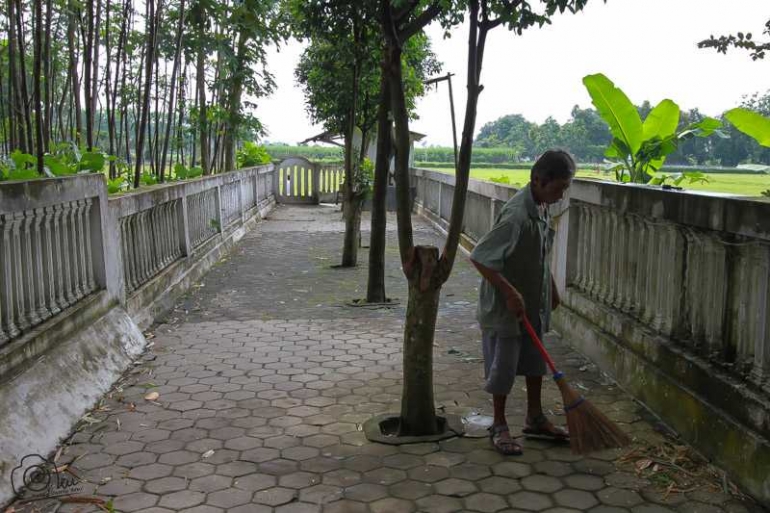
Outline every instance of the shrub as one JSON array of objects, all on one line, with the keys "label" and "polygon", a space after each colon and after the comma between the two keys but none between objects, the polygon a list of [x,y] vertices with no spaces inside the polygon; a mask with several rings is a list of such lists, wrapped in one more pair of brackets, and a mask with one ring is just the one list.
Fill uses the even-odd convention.
[{"label": "shrub", "polygon": [[242,148],[236,152],[236,160],[237,168],[244,168],[268,164],[271,162],[271,157],[265,148],[253,142],[248,141],[244,143]]}]

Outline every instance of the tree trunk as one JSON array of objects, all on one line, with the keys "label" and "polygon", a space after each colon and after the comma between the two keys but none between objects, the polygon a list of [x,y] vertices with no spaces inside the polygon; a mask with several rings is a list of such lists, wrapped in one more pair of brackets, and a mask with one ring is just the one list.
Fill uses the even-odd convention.
[{"label": "tree trunk", "polygon": [[53,84],[55,73],[52,73],[51,50],[52,1],[53,0],[46,0],[45,37],[43,45],[43,50],[42,59],[44,67],[43,74],[45,82],[44,97],[44,116],[43,120],[44,144],[44,151],[49,152],[49,142],[53,137],[52,119],[53,115],[53,106],[52,102]]},{"label": "tree trunk", "polygon": [[423,276],[427,279],[410,279],[404,334],[403,369],[404,377],[399,435],[411,436],[432,435],[439,432],[439,426],[435,411],[433,384],[433,343],[440,296],[440,284],[437,288],[432,279],[438,260],[438,248],[417,245],[414,249],[414,265],[412,271],[417,276]]},{"label": "tree trunk", "polygon": [[33,79],[35,118],[36,152],[38,174],[44,175],[44,162],[43,160],[45,151],[43,129],[43,119],[42,88],[41,83],[43,79],[42,74],[43,23],[42,0],[34,1],[34,17],[35,23],[34,42]]},{"label": "tree trunk", "polygon": [[16,38],[14,22],[15,18],[14,10],[15,4],[12,0],[8,0],[8,57],[9,73],[8,80],[9,102],[9,129],[11,138],[10,145],[11,149],[17,148],[21,149],[23,145],[21,136],[20,105],[16,65]]},{"label": "tree trunk", "polygon": [[432,378],[432,352],[440,289],[440,282],[435,279],[439,251],[434,247],[414,247],[411,218],[409,178],[409,121],[404,92],[400,43],[388,36],[385,55],[390,84],[391,104],[395,126],[395,147],[396,161],[395,172],[397,199],[397,212],[399,247],[403,269],[409,284],[407,311],[404,329],[404,375],[399,435],[430,435],[439,433],[439,426],[435,411]]},{"label": "tree trunk", "polygon": [[[198,104],[198,122],[199,134],[200,156],[201,165],[204,175],[210,175],[209,160],[209,150],[208,131],[206,105],[205,76],[205,59],[206,53],[204,47],[198,50],[196,75]],[[200,28],[200,35],[206,29],[202,26]]]},{"label": "tree trunk", "polygon": [[34,130],[31,118],[30,107],[31,103],[29,99],[27,86],[26,57],[26,51],[24,45],[23,14],[23,5],[21,0],[16,0],[17,41],[19,56],[19,73],[20,87],[22,106],[21,104],[25,130],[25,144],[28,152],[33,152],[34,145],[33,142],[33,136]]},{"label": "tree trunk", "polygon": [[392,124],[389,118],[389,107],[390,101],[389,86],[385,69],[383,68],[380,81],[381,99],[378,109],[377,150],[372,198],[371,223],[367,293],[367,302],[382,303],[386,301],[385,280],[385,257],[387,214],[386,208],[387,188],[387,181],[389,169],[391,148],[392,144],[391,137]]},{"label": "tree trunk", "polygon": [[156,26],[155,19],[155,5],[154,0],[148,0],[147,8],[148,12],[147,20],[147,47],[145,59],[146,68],[145,73],[144,87],[138,133],[137,132],[136,158],[134,178],[134,188],[139,188],[143,160],[144,142],[149,114],[152,72],[153,72],[154,52],[156,42],[155,31]]},{"label": "tree trunk", "polygon": [[[352,97],[346,130],[344,155],[345,163],[344,201],[343,212],[345,223],[345,231],[341,267],[355,267],[357,263],[360,234],[360,226],[362,203],[363,199],[362,194],[355,182],[356,172],[360,166],[360,162],[354,161],[354,154],[353,141],[356,125],[360,79],[360,60],[357,54],[354,58],[352,84]],[[360,36],[358,20],[353,18],[353,51],[358,52]]]},{"label": "tree trunk", "polygon": [[178,12],[179,19],[177,29],[175,53],[171,79],[169,86],[170,90],[170,95],[168,107],[168,113],[166,121],[165,134],[161,159],[160,181],[164,181],[166,177],[165,172],[171,127],[173,123],[174,107],[175,96],[177,88],[177,77],[178,71],[181,61],[181,50],[184,24],[185,4],[184,0],[180,0],[179,13]]},{"label": "tree trunk", "polygon": [[84,83],[83,88],[85,95],[86,138],[86,144],[88,151],[92,151],[93,147],[93,124],[94,114],[92,108],[93,104],[91,100],[91,85],[93,80],[92,73],[92,53],[94,34],[94,0],[88,0],[86,3],[86,28],[83,53],[84,67]]},{"label": "tree trunk", "polygon": [[231,90],[227,101],[228,107],[228,125],[225,131],[223,148],[225,161],[224,168],[226,172],[235,169],[235,142],[236,134],[240,124],[240,119],[241,99],[243,87],[243,80],[245,59],[244,54],[247,48],[248,38],[245,29],[241,29],[237,45],[237,51],[233,73]]},{"label": "tree trunk", "polygon": [[67,35],[69,52],[69,75],[71,79],[72,97],[74,104],[75,130],[74,139],[77,145],[80,146],[82,134],[81,107],[80,98],[80,85],[78,75],[78,61],[76,53],[76,42],[75,23],[76,9],[74,0],[69,0],[68,5],[68,10],[69,14]]}]

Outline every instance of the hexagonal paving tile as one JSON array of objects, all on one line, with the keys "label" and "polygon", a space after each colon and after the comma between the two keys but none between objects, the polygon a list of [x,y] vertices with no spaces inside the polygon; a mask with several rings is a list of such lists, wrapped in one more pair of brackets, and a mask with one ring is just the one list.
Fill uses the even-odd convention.
[{"label": "hexagonal paving tile", "polygon": [[409,513],[415,511],[416,505],[410,501],[394,498],[386,498],[374,502],[370,504],[371,513]]},{"label": "hexagonal paving tile", "polygon": [[343,498],[343,488],[324,484],[321,484],[300,490],[300,501],[316,504],[328,504]]},{"label": "hexagonal paving tile", "polygon": [[385,486],[368,483],[361,483],[345,489],[344,494],[346,498],[363,502],[371,502],[383,498],[387,496],[387,490]]},{"label": "hexagonal paving tile", "polygon": [[179,510],[195,506],[204,502],[206,495],[202,493],[189,490],[184,490],[165,495],[161,497],[159,503],[160,506],[175,510]]},{"label": "hexagonal paving tile", "polygon": [[561,489],[564,485],[556,478],[544,475],[533,475],[522,479],[521,484],[524,489],[532,491],[551,493]]},{"label": "hexagonal paving tile", "polygon": [[514,508],[530,511],[541,511],[551,507],[553,503],[552,499],[547,495],[539,493],[526,491],[522,491],[508,496],[508,503]]},{"label": "hexagonal paving tile", "polygon": [[235,479],[233,484],[235,487],[240,489],[254,492],[270,488],[276,485],[277,481],[276,476],[255,473],[243,476],[242,476]]},{"label": "hexagonal paving tile", "polygon": [[221,475],[211,475],[193,479],[189,484],[189,488],[192,490],[207,493],[225,489],[231,487],[233,481],[232,477]]},{"label": "hexagonal paving tile", "polygon": [[453,478],[451,478],[435,483],[434,486],[436,493],[447,496],[461,498],[478,492],[477,486],[471,481]]},{"label": "hexagonal paving tile", "polygon": [[447,513],[459,511],[462,509],[462,504],[459,499],[438,495],[431,495],[418,499],[417,504],[421,511],[428,513]]},{"label": "hexagonal paving tile", "polygon": [[148,481],[145,485],[146,491],[153,493],[159,494],[159,495],[186,489],[188,485],[187,479],[179,477],[165,477],[159,479]]},{"label": "hexagonal paving tile", "polygon": [[249,503],[252,498],[253,492],[239,489],[227,489],[208,494],[206,501],[207,504],[225,509],[226,511],[237,506]]},{"label": "hexagonal paving tile", "polygon": [[573,508],[581,510],[586,510],[599,504],[599,502],[593,494],[586,491],[570,489],[565,489],[553,494],[554,501],[561,506]]},{"label": "hexagonal paving tile", "polygon": [[500,496],[486,493],[476,493],[465,498],[464,501],[466,507],[472,510],[482,512],[495,512],[506,508],[508,505],[504,499]]},{"label": "hexagonal paving tile", "polygon": [[252,500],[256,503],[268,505],[274,507],[289,503],[295,500],[298,495],[297,490],[286,488],[276,487],[272,487],[255,492]]}]

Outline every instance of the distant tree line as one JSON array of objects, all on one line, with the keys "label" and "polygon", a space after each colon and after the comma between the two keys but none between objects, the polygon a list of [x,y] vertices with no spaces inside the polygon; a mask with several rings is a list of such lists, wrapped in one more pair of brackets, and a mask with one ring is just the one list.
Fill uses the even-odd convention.
[{"label": "distant tree line", "polygon": [[[569,150],[581,162],[601,162],[604,158],[604,152],[611,141],[610,129],[593,108],[582,109],[575,105],[568,121],[562,125],[550,116],[541,125],[528,120],[519,114],[506,115],[482,127],[475,141],[475,147],[509,150],[507,161],[531,161],[548,148],[559,147]],[[702,165],[735,166],[742,163],[753,163],[770,165],[770,149],[761,147],[756,141],[738,131],[728,122],[723,131],[728,138],[715,137],[707,139],[696,138],[683,142],[677,151],[668,158],[667,163],[678,165]],[[770,115],[770,91],[762,95],[756,94],[743,100],[742,105],[766,116]],[[681,112],[680,129],[705,117],[698,108]],[[646,100],[638,109],[643,120],[653,107]],[[423,160],[438,162],[443,160],[437,152],[432,157]],[[497,151],[493,154],[497,159],[504,158],[504,152]],[[477,153],[473,156],[483,157],[484,153]],[[495,161],[488,158],[484,161]]]}]

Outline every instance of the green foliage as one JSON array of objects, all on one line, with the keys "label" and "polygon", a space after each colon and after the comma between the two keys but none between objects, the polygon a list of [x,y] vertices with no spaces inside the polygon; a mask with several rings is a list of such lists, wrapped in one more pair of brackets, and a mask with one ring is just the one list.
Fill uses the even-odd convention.
[{"label": "green foliage", "polygon": [[[604,155],[612,160],[608,168],[615,173],[617,180],[623,182],[646,183],[653,179],[663,180],[667,179],[678,180],[671,177],[663,178],[655,174],[660,170],[668,156],[676,150],[680,142],[695,137],[707,137],[718,132],[722,125],[720,121],[712,118],[706,118],[690,124],[681,131],[677,132],[680,116],[680,109],[673,101],[665,99],[652,109],[643,122],[637,109],[624,93],[602,74],[585,76],[583,81],[599,113],[609,126],[614,139]],[[682,176],[679,183],[687,177]]]},{"label": "green foliage", "polygon": [[109,179],[107,182],[107,186],[108,194],[116,194],[121,192],[125,190],[130,186],[130,182],[127,178],[127,176],[119,176],[114,179]]},{"label": "green foliage", "polygon": [[375,165],[369,158],[364,158],[360,165],[356,178],[357,190],[361,191],[366,195],[370,194],[373,188]]},{"label": "green foliage", "polygon": [[32,155],[24,153],[19,150],[14,150],[9,157],[0,161],[0,181],[9,180],[27,180],[41,178],[36,169],[37,158]]},{"label": "green foliage", "polygon": [[725,113],[725,118],[731,123],[740,131],[754,139],[761,145],[765,147],[770,147],[770,118],[765,117],[758,113],[743,107],[737,107]]},{"label": "green foliage", "polygon": [[[763,59],[768,51],[770,51],[770,41],[759,42],[753,39],[752,33],[745,33],[739,32],[735,35],[722,36],[715,38],[712,34],[709,38],[698,43],[698,48],[715,48],[718,52],[726,54],[728,48],[732,47],[744,49],[749,51],[752,59],[755,60]],[[763,31],[764,35],[770,36],[770,20],[768,20]]]},{"label": "green foliage", "polygon": [[679,186],[683,181],[687,180],[690,185],[697,183],[709,183],[709,179],[706,174],[700,171],[687,171],[689,172],[677,173],[671,175],[664,173],[658,173],[648,182],[652,185],[668,185],[669,181],[675,186]]},{"label": "green foliage", "polygon": [[262,165],[270,163],[272,159],[270,155],[264,147],[250,141],[246,141],[241,149],[236,152],[236,161],[238,169]]},{"label": "green foliage", "polygon": [[159,184],[157,176],[147,172],[143,172],[141,176],[141,183],[147,186]]},{"label": "green foliage", "polygon": [[176,163],[173,169],[174,173],[174,180],[179,181],[196,178],[203,175],[203,169],[199,166],[188,168],[180,163]]},{"label": "green foliage", "polygon": [[494,177],[490,177],[489,180],[496,183],[505,184],[510,184],[510,177],[506,175],[499,175],[501,176]]},{"label": "green foliage", "polygon": [[289,157],[300,156],[313,161],[330,161],[339,162],[343,160],[343,149],[336,146],[311,146],[307,145],[299,146],[279,145],[275,144],[273,145],[264,145],[265,149],[274,159],[284,159]]}]

